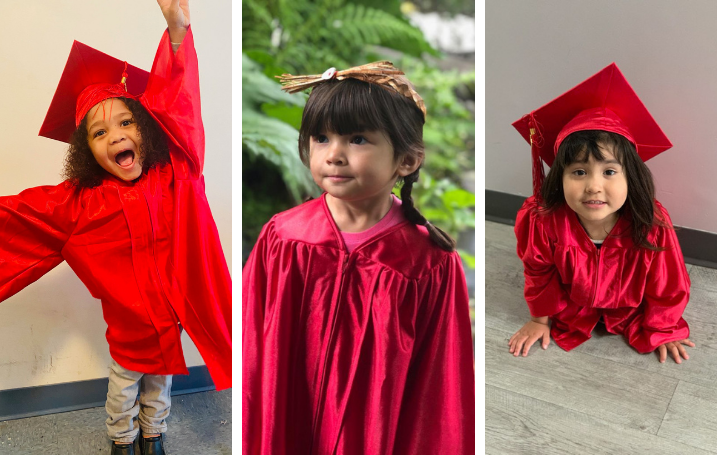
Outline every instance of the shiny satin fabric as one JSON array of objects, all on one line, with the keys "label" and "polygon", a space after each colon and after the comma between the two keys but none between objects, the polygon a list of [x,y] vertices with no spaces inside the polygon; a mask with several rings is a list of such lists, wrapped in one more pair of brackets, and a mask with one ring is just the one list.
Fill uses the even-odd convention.
[{"label": "shiny satin fabric", "polygon": [[10,297],[65,260],[94,296],[102,301],[103,314],[108,326],[106,334],[112,358],[124,368],[150,374],[187,374],[180,338],[179,322],[192,339],[206,363],[217,389],[231,388],[231,281],[215,225],[205,196],[202,169],[204,154],[204,136],[199,103],[198,66],[190,29],[176,55],[172,53],[168,32],[164,33],[158,49],[147,89],[139,100],[157,120],[169,137],[171,164],[145,172],[136,183],[125,182],[109,175],[99,187],[78,189],[68,183],[28,189],[16,196],[0,197],[0,301]]},{"label": "shiny satin fabric", "polygon": [[588,236],[575,213],[566,204],[550,214],[536,212],[538,206],[534,197],[529,197],[518,213],[515,228],[518,246],[517,251],[524,264],[525,285],[524,294],[532,316],[537,317],[549,316],[551,320],[551,336],[560,347],[569,351],[590,338],[592,331],[602,316],[608,333],[621,334],[640,353],[652,352],[660,345],[670,341],[680,340],[689,337],[689,328],[682,316],[689,299],[690,281],[679,245],[667,211],[657,202],[658,211],[669,227],[654,226],[647,239],[665,251],[654,251],[636,247],[632,241],[629,220],[624,213],[598,250]]},{"label": "shiny satin fabric", "polygon": [[440,250],[430,241],[424,228],[405,222],[385,230],[348,254],[323,197],[277,215],[265,226],[243,271],[243,366],[243,454],[359,454],[474,453],[474,372],[467,289],[459,255]]}]

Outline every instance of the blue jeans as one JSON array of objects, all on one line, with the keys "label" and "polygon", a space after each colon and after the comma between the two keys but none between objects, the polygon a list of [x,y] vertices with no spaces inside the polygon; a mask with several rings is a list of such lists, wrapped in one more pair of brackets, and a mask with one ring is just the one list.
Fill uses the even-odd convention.
[{"label": "blue jeans", "polygon": [[167,429],[166,420],[170,412],[171,402],[170,394],[172,381],[172,375],[153,375],[140,373],[125,369],[113,360],[110,369],[109,382],[106,409],[108,416],[106,423],[109,438],[114,441],[124,443],[130,443],[135,440],[141,427],[144,434],[164,433]]}]

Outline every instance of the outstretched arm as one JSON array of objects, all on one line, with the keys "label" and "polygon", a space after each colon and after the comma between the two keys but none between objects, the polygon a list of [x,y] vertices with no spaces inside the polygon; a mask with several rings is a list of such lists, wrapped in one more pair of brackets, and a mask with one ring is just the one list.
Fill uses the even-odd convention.
[{"label": "outstretched arm", "polygon": [[[201,103],[199,91],[199,77],[198,64],[189,19],[188,0],[158,0],[168,26],[160,42],[145,92],[140,98],[140,102],[147,108],[158,122],[176,148],[170,144],[170,152],[175,178],[180,180],[201,178],[204,160],[205,138],[201,115]],[[180,45],[171,45],[176,40],[181,40]]]},{"label": "outstretched arm", "polygon": [[187,32],[190,22],[190,15],[189,11],[188,0],[157,0],[167,23],[170,40],[172,44],[176,45],[181,44]]}]

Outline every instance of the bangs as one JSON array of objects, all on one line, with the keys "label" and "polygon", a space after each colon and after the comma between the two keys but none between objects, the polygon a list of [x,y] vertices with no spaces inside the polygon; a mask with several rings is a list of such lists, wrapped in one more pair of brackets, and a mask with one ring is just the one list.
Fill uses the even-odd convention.
[{"label": "bangs", "polygon": [[389,96],[383,88],[361,81],[353,79],[348,80],[325,83],[315,88],[310,99],[305,108],[302,120],[302,129],[312,136],[328,132],[345,135],[366,131],[386,130],[387,126],[383,120],[380,105],[383,97]]},{"label": "bangs", "polygon": [[609,147],[617,160],[624,166],[624,142],[628,141],[618,134],[597,130],[589,130],[585,131],[581,131],[570,134],[560,145],[560,150],[564,153],[559,153],[557,157],[562,158],[562,167],[565,168],[576,162],[583,163],[587,163],[591,156],[594,160],[602,162],[607,159],[604,150]]}]

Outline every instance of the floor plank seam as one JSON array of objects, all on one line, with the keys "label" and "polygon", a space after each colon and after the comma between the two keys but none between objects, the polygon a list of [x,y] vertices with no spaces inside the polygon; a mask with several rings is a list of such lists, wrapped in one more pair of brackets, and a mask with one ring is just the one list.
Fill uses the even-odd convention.
[{"label": "floor plank seam", "polygon": [[665,422],[665,419],[673,400],[679,385],[682,380],[678,380],[672,395],[668,403],[663,416],[659,427],[656,434],[657,435],[659,436],[659,433],[662,427]]},{"label": "floor plank seam", "polygon": [[710,449],[709,449],[702,447],[695,446],[685,442],[672,439],[657,434],[655,436],[661,439],[675,443],[678,443],[684,445],[684,446],[704,451],[710,453],[717,453],[717,451]]}]

